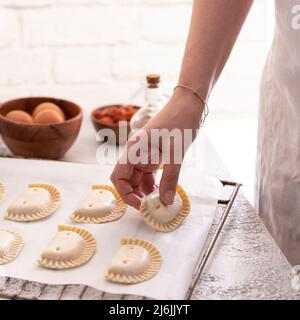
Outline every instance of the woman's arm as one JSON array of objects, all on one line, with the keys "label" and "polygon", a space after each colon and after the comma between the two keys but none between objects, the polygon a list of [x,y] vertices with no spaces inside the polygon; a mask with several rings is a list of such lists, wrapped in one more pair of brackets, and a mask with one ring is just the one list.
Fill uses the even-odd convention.
[{"label": "woman's arm", "polygon": [[[205,99],[208,97],[224,66],[253,1],[251,0],[194,0],[193,10],[190,29],[178,84],[190,86]],[[149,121],[144,128],[150,141],[150,133],[155,129],[167,129],[171,131],[176,128],[183,133],[185,129],[190,129],[194,132],[198,129],[204,106],[192,92],[183,88],[177,88],[169,101],[159,114]],[[111,180],[125,202],[138,209],[143,195],[151,192],[155,187],[155,175],[159,165],[155,164],[133,164],[128,161],[124,164],[119,161],[111,176]],[[165,204],[169,204],[173,202],[181,166],[175,162],[165,163],[161,180],[159,185],[160,197]],[[127,159],[134,142],[130,140],[121,159]],[[174,152],[174,146],[170,151]]]},{"label": "woman's arm", "polygon": [[221,72],[226,62],[242,26],[254,0],[194,0],[191,22],[179,79],[179,83],[193,87],[206,99],[209,95]]}]

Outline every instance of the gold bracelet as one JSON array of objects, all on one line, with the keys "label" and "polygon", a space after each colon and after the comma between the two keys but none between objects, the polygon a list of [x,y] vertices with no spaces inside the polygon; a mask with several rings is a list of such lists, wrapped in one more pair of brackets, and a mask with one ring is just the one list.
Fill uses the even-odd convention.
[{"label": "gold bracelet", "polygon": [[201,127],[204,123],[206,118],[209,113],[209,110],[208,105],[206,101],[197,91],[198,90],[193,89],[193,88],[186,85],[180,84],[179,84],[175,86],[173,90],[174,91],[178,88],[183,88],[189,90],[202,102],[204,106],[204,110],[202,114],[201,125],[200,123]]}]

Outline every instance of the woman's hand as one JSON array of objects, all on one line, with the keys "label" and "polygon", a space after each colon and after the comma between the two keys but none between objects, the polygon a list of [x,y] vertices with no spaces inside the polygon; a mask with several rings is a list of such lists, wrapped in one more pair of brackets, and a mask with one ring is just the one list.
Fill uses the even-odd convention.
[{"label": "woman's hand", "polygon": [[[152,119],[145,126],[138,134],[128,141],[124,152],[114,169],[110,179],[123,199],[128,204],[139,209],[142,197],[150,193],[156,188],[155,177],[157,171],[161,163],[164,164],[162,177],[159,186],[161,200],[166,204],[172,204],[174,199],[182,161],[185,153],[197,134],[203,109],[201,101],[188,90],[181,88],[177,88],[172,97],[165,107]],[[167,129],[169,133],[175,128],[181,135],[180,140],[176,140],[167,135],[154,142],[153,135],[162,129]],[[184,140],[185,129],[189,129],[191,134],[191,139],[187,143]],[[140,160],[133,159],[137,153]],[[176,150],[182,151],[181,154],[176,154]],[[177,144],[181,144],[179,149]],[[156,161],[152,161],[154,157]],[[163,160],[168,159],[168,162]]]},{"label": "woman's hand", "polygon": [[[193,2],[193,10],[191,24],[179,78],[179,83],[187,85],[198,91],[206,99],[220,75],[246,17],[254,0],[244,0],[220,1],[202,0]],[[145,158],[150,158],[152,153],[160,155],[160,160],[156,163],[130,163],[130,155],[137,145],[132,138],[127,144],[125,153],[121,157],[112,174],[111,179],[124,201],[138,209],[142,197],[152,191],[155,187],[155,175],[160,163],[164,163],[163,175],[159,187],[161,200],[166,204],[171,204],[174,198],[176,186],[180,172],[181,164],[177,164],[171,154],[169,162],[163,161],[165,151],[163,138],[152,149],[151,134],[156,129],[166,129],[170,131],[177,128],[183,135],[184,129],[190,129],[194,132],[191,141],[195,138],[203,110],[203,106],[200,101],[191,91],[181,88],[177,88],[174,94],[164,109],[145,126],[144,131],[147,136],[147,145],[151,145],[151,150],[146,152]],[[183,145],[183,141],[174,143],[169,138],[170,153],[179,145]],[[183,160],[184,153],[189,145],[187,144],[181,158]]]}]

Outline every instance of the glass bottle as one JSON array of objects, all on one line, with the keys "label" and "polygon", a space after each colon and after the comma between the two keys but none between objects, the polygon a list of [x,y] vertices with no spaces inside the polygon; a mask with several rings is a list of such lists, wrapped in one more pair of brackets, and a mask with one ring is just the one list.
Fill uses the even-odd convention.
[{"label": "glass bottle", "polygon": [[132,136],[139,130],[144,127],[147,122],[152,118],[161,110],[163,103],[163,97],[160,82],[160,75],[154,74],[150,74],[146,76],[146,82],[145,98],[145,105],[136,112],[131,119],[130,123],[130,127],[131,131],[130,136]]}]

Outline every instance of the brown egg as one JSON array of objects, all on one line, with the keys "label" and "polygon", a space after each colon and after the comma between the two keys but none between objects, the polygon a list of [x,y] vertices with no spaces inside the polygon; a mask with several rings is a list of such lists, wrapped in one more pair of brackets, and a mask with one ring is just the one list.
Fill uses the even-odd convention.
[{"label": "brown egg", "polygon": [[34,118],[33,117],[34,123],[41,124],[49,124],[60,123],[64,121],[64,119],[60,113],[56,111],[52,110],[43,110],[39,112],[38,112]]},{"label": "brown egg", "polygon": [[13,110],[6,114],[6,118],[13,121],[24,123],[32,124],[33,122],[33,118],[27,113],[21,110]]},{"label": "brown egg", "polygon": [[65,115],[63,111],[60,107],[53,103],[49,102],[45,102],[40,104],[34,109],[32,114],[33,118],[41,111],[46,110],[52,110],[58,112],[63,118],[65,121]]}]

